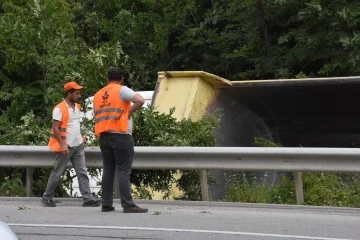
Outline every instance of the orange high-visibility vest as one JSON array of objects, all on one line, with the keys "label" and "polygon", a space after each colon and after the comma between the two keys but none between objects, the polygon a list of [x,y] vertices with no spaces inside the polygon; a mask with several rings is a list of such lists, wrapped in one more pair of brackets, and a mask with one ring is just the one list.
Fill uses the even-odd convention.
[{"label": "orange high-visibility vest", "polygon": [[129,111],[131,106],[131,102],[125,102],[121,99],[120,95],[120,91],[123,86],[115,83],[110,83],[95,94],[93,99],[94,107],[95,129],[95,134],[98,138],[102,132],[112,131],[115,132],[121,132],[128,133],[128,121]]},{"label": "orange high-visibility vest", "polygon": [[[62,114],[62,119],[59,127],[60,133],[61,138],[66,142],[66,132],[68,124],[69,118],[69,111],[65,101],[62,101],[62,102],[55,106],[54,109],[58,106]],[[52,128],[51,130],[50,139],[48,145],[50,149],[56,152],[61,152],[61,146],[59,142],[55,137],[53,130]],[[76,104],[75,102],[76,107],[80,110],[81,108],[80,104]]]}]

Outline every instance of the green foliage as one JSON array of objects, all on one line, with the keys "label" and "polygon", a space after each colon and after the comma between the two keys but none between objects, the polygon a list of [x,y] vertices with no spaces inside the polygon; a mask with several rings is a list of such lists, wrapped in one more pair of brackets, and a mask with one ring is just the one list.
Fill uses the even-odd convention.
[{"label": "green foliage", "polygon": [[152,199],[152,195],[148,189],[144,186],[135,186],[135,189],[132,190],[132,196],[136,199]]},{"label": "green foliage", "polygon": [[[304,200],[304,204],[322,206],[360,207],[360,174],[354,174],[322,173],[312,173],[306,172],[302,174]],[[255,177],[251,177],[251,174],[240,173],[234,173],[229,180],[225,201],[261,203],[286,204],[296,204],[296,198],[295,185],[293,177],[283,176],[277,181],[273,187],[260,183]],[[280,147],[281,145],[266,139],[260,138],[255,138],[256,145],[263,147]]]},{"label": "green foliage", "polygon": [[[303,173],[303,182],[304,204],[308,205],[325,206],[354,207],[360,207],[360,191],[359,174],[347,174],[325,173]],[[228,186],[225,201],[261,203],[286,204],[296,204],[295,185],[293,180],[288,177],[284,176],[276,183],[274,187],[267,186],[259,183],[254,179],[249,180],[243,175],[242,179],[235,177],[232,178]]]},{"label": "green foliage", "polygon": [[268,200],[269,203],[280,204],[296,204],[296,197],[295,184],[293,179],[287,176],[283,176],[276,182],[275,186],[269,189],[269,194],[270,196]]},{"label": "green foliage", "polygon": [[2,13],[0,23],[0,65],[1,95],[11,107],[13,114],[23,114],[28,102],[18,101],[24,97],[37,106],[33,113],[42,112],[46,103],[52,105],[60,99],[58,91],[65,79],[78,77],[87,87],[86,91],[91,95],[105,79],[105,69],[110,66],[122,65],[130,72],[129,82],[133,88],[141,90],[153,89],[156,81],[156,70],[202,70],[216,74],[228,79],[256,79],[359,75],[358,52],[360,43],[358,31],[359,27],[360,3],[355,1],[346,2],[339,0],[321,2],[308,0],[302,1],[236,1],[228,0],[200,1],[190,0],[132,1],[98,0],[90,2],[83,0],[75,1],[1,0]]},{"label": "green foliage", "polygon": [[26,205],[20,205],[19,207],[18,205],[18,210],[31,210],[31,208]]},{"label": "green foliage", "polygon": [[261,203],[267,203],[269,196],[269,192],[267,187],[261,184],[257,184],[256,177],[249,181],[244,173],[238,174],[232,176],[228,184],[227,193],[226,198],[225,196],[225,201],[238,202]]},{"label": "green foliage", "polygon": [[[34,116],[32,110],[21,117],[22,124],[14,126],[9,126],[9,122],[7,125],[1,125],[0,130],[7,133],[0,135],[0,144],[3,145],[47,145],[48,140],[50,132],[50,128],[44,128],[44,121]],[[4,119],[1,115],[0,121],[4,121]]]},{"label": "green foliage", "polygon": [[[175,64],[182,69],[202,69],[230,79],[254,79],[295,78],[300,72],[304,76],[312,77],[327,76],[346,76],[359,74],[358,51],[360,44],[358,35],[360,7],[360,2],[339,0],[329,1],[267,1],[263,0],[251,1],[216,0],[208,7],[202,9],[205,13],[199,22],[194,23],[190,22],[179,37],[173,50],[178,55],[174,54]],[[202,10],[198,9],[198,14]]]},{"label": "green foliage", "polygon": [[[176,185],[183,194],[182,196],[175,196],[174,199],[177,200],[185,200],[200,201],[202,200],[201,196],[200,175],[199,171],[188,170],[184,170],[182,171],[181,172],[181,177],[175,181]],[[211,185],[216,183],[216,179],[215,179],[209,174],[207,174],[207,179],[208,185]]]},{"label": "green foliage", "polygon": [[15,173],[10,176],[12,177],[8,176],[4,177],[4,179],[0,179],[3,181],[0,181],[1,185],[0,186],[0,195],[3,196],[17,196],[22,197],[26,196],[26,190],[21,180],[21,176],[17,173]]},{"label": "green foliage", "polygon": [[[213,133],[219,122],[218,114],[211,116],[206,116],[201,120],[196,122],[186,119],[178,121],[173,117],[174,109],[170,110],[169,114],[158,112],[152,107],[142,109],[135,114],[133,118],[133,137],[136,146],[214,146],[215,140]],[[131,177],[131,182],[136,186],[140,186],[152,189],[156,191],[161,191],[165,193],[163,197],[167,198],[170,194],[171,186],[174,182],[185,195],[179,198],[183,199],[192,200],[197,200],[201,199],[200,180],[198,171],[181,171],[181,178],[177,180],[172,176],[177,172],[174,170],[133,170]],[[209,185],[215,181],[210,177]]]},{"label": "green foliage", "polygon": [[160,215],[161,213],[162,212],[156,211],[151,215]]},{"label": "green foliage", "polygon": [[217,112],[214,116],[206,116],[198,122],[194,122],[189,119],[185,119],[178,121],[172,116],[175,110],[176,109],[171,109],[169,113],[161,113],[152,107],[142,109],[135,114],[133,120],[134,125],[133,134],[134,141],[136,146],[215,146],[215,139],[213,135],[213,131],[218,125],[219,121]]},{"label": "green foliage", "polygon": [[[44,122],[45,120],[35,116],[31,110],[30,112],[21,117],[21,124],[17,125],[7,122],[6,115],[0,116],[0,122],[5,124],[0,124],[0,130],[3,134],[0,135],[0,145],[47,145],[49,137],[50,129]],[[24,184],[25,184],[26,168],[0,168],[0,175],[8,177],[0,179],[0,184],[3,190],[0,189],[0,195],[15,196],[25,196],[26,192]],[[51,169],[34,169],[34,185],[33,191],[35,196],[40,196],[44,191],[47,181],[44,177],[45,175],[49,176]],[[7,186],[11,186],[12,190],[4,190]]]},{"label": "green foliage", "polygon": [[[2,91],[10,93],[11,104],[9,104],[5,110],[11,118],[20,119],[19,115],[32,109],[35,114],[43,114],[48,103],[52,104],[50,97],[55,96],[55,90],[61,88],[62,83],[59,79],[63,80],[66,72],[77,67],[78,40],[74,34],[74,30],[73,15],[66,1],[36,1],[18,0],[16,1],[3,1],[2,5],[5,13],[1,16],[0,27],[1,34],[0,39],[0,44],[5,58],[5,62],[2,72],[16,81],[2,86]],[[33,105],[29,109],[29,103]]]},{"label": "green foliage", "polygon": [[360,207],[360,191],[359,174],[349,174],[327,173],[303,173],[304,198],[305,204],[312,205],[318,205],[346,207]]},{"label": "green foliage", "polygon": [[[0,168],[0,175],[5,177],[0,180],[0,196],[25,196],[26,194],[25,184],[26,180],[25,178],[26,174],[26,168]],[[47,183],[49,177],[53,169],[35,168],[33,174],[33,196],[42,196]],[[72,179],[74,176],[70,178],[70,170],[64,172],[64,177],[61,178],[58,185],[56,189],[56,197],[68,197],[67,189],[72,190]]]},{"label": "green foliage", "polygon": [[279,143],[275,143],[267,139],[259,137],[255,137],[255,141],[254,142],[256,146],[261,147],[281,147],[281,144]]}]

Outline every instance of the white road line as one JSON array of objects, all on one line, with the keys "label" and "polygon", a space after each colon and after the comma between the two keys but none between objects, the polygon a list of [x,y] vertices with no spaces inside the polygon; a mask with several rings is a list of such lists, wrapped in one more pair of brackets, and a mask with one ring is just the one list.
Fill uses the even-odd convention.
[{"label": "white road line", "polygon": [[126,230],[150,231],[174,232],[178,232],[201,233],[219,234],[236,235],[243,235],[252,236],[271,237],[286,238],[301,239],[325,240],[353,240],[351,239],[334,238],[320,237],[309,236],[291,235],[275,234],[259,233],[245,232],[223,231],[206,230],[188,229],[183,229],[163,228],[159,228],[137,227],[132,227],[110,226],[97,226],[75,225],[63,225],[41,224],[23,224],[9,223],[8,226],[34,227],[62,228],[72,228],[95,229],[103,229]]}]

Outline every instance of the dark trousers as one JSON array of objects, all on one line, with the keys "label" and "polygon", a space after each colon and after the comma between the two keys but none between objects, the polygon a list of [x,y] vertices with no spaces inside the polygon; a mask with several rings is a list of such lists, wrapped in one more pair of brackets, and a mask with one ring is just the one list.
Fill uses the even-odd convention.
[{"label": "dark trousers", "polygon": [[134,144],[132,136],[128,134],[108,133],[102,133],[100,136],[100,147],[103,159],[102,193],[102,206],[109,206],[113,205],[113,184],[115,172],[116,169],[117,173],[120,191],[120,195],[121,203],[122,207],[129,207],[134,205],[133,199],[131,195],[131,189],[130,176],[132,169],[134,150]]}]

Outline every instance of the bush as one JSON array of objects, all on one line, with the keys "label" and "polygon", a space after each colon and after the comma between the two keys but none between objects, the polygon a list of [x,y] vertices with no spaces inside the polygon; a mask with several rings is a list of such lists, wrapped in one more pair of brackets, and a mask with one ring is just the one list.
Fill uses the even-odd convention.
[{"label": "bush", "polygon": [[[360,207],[360,194],[359,174],[353,174],[321,173],[311,173],[305,172],[302,177],[303,179],[304,205],[327,206],[350,207]],[[236,202],[262,203],[281,204],[296,204],[295,184],[293,180],[288,177],[284,176],[272,187],[260,184],[254,178],[251,182],[246,179],[245,174],[243,174],[242,182],[237,180],[239,179],[233,178],[228,185],[225,201]]]},{"label": "bush", "polygon": [[[360,174],[319,173],[314,173],[306,172],[302,174],[304,198],[304,204],[308,205],[325,206],[354,207],[360,207]],[[296,199],[295,184],[292,178],[288,176],[284,176],[272,187],[259,183],[254,177],[248,180],[245,173],[241,174],[233,174],[229,182],[225,199],[225,201],[238,202],[264,203],[285,204],[296,204]],[[256,138],[255,142],[258,146],[269,147],[276,147],[281,145],[262,138]]]},{"label": "bush", "polygon": [[279,181],[277,181],[274,187],[270,188],[270,194],[269,203],[278,204],[296,204],[296,193],[294,180],[286,176],[282,176]]},{"label": "bush", "polygon": [[[206,116],[201,120],[196,122],[186,119],[179,121],[172,116],[176,109],[171,109],[169,113],[161,113],[157,111],[152,107],[140,109],[134,116],[133,121],[134,128],[133,133],[134,141],[136,146],[215,146],[215,139],[213,133],[219,122],[219,114],[217,113],[211,116]],[[131,177],[131,182],[137,187],[150,188],[156,191],[160,191],[164,193],[164,198],[168,198],[171,193],[171,186],[174,184],[184,193],[183,196],[175,196],[176,199],[191,200],[201,200],[200,179],[198,171],[180,171],[180,178],[175,180],[174,175],[177,170],[133,170]],[[208,184],[214,183],[213,179],[209,176]],[[153,196],[149,193],[142,196]]]},{"label": "bush", "polygon": [[253,177],[248,181],[247,176],[243,171],[241,174],[233,174],[228,184],[227,190],[226,201],[237,202],[260,203],[267,203],[270,196],[268,195],[270,194],[269,190],[266,186],[257,183],[256,177]]},{"label": "bush", "polygon": [[347,207],[360,207],[360,193],[359,174],[350,174],[328,173],[303,173],[304,198],[305,204],[310,205],[332,206]]},{"label": "bush", "polygon": [[26,196],[26,190],[21,180],[21,176],[19,173],[15,172],[15,173],[11,175],[11,177],[8,176],[4,177],[4,178],[0,187],[0,195],[3,196],[17,196],[22,197]]}]

